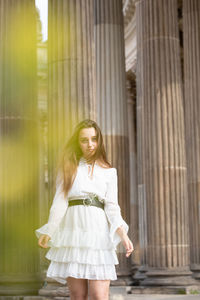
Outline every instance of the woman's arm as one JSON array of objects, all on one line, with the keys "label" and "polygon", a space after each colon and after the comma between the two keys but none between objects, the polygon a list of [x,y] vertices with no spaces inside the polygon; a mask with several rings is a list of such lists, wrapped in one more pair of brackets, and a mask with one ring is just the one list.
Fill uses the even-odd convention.
[{"label": "woman's arm", "polygon": [[121,240],[121,238],[117,231],[117,230],[121,225],[123,229],[124,234],[128,232],[129,227],[125,221],[123,219],[121,215],[121,211],[120,207],[118,203],[118,185],[117,170],[113,167],[111,176],[108,184],[105,201],[105,205],[104,207],[108,220],[110,224],[110,234],[111,240],[113,243],[115,247],[116,247]]},{"label": "woman's arm", "polygon": [[133,244],[132,243],[123,227],[124,226],[120,226],[116,231],[120,237],[124,246],[126,250],[126,257],[130,256],[130,255],[134,250]]},{"label": "woman's arm", "polygon": [[54,233],[58,227],[63,217],[66,212],[68,205],[67,197],[64,197],[64,193],[62,190],[62,184],[61,180],[59,183],[57,180],[56,191],[50,210],[48,222],[40,228],[36,230],[35,231],[36,236],[40,239],[41,235],[47,235],[51,238]]},{"label": "woman's arm", "polygon": [[122,240],[127,237],[128,237],[127,233],[126,232],[123,227],[124,226],[120,226],[116,231],[120,237],[121,239]]}]

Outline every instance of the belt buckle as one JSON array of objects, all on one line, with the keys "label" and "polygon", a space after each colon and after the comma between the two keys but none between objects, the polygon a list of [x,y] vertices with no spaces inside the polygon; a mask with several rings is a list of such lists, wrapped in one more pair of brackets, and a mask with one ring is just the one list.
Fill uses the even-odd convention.
[{"label": "belt buckle", "polygon": [[92,204],[92,200],[94,199],[90,198],[86,198],[82,200],[84,201],[83,202],[84,206],[90,206]]}]

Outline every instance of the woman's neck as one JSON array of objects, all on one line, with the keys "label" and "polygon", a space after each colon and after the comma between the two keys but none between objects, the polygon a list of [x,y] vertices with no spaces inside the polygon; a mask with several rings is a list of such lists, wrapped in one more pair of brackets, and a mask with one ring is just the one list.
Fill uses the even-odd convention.
[{"label": "woman's neck", "polygon": [[95,163],[95,161],[91,162],[91,160],[90,162],[88,158],[87,160],[87,158],[83,156],[84,161],[89,165],[94,165]]}]

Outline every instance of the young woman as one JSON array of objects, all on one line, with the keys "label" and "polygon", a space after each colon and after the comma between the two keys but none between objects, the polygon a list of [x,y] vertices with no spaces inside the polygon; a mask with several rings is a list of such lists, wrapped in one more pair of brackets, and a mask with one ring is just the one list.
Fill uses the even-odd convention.
[{"label": "young woman", "polygon": [[51,247],[45,257],[51,261],[47,271],[47,276],[63,284],[67,282],[70,292],[70,296],[72,300],[79,299],[88,299],[88,289],[91,300],[98,299],[105,300],[109,299],[109,290],[110,280],[117,280],[115,265],[119,263],[116,253],[116,247],[121,240],[126,251],[126,258],[134,251],[132,243],[127,235],[128,226],[121,216],[121,212],[118,201],[117,171],[110,164],[107,160],[101,132],[97,124],[91,120],[84,120],[77,125],[74,133],[65,146],[58,170],[57,183],[56,191],[50,211],[48,223],[35,231],[37,237],[39,238],[38,245],[44,248]]}]

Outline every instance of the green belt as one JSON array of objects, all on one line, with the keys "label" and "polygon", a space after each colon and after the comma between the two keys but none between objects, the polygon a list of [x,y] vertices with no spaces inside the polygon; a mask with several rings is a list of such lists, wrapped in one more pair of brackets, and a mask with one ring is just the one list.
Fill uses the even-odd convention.
[{"label": "green belt", "polygon": [[70,200],[68,201],[69,205],[67,206],[71,207],[69,206],[79,205],[90,206],[94,206],[104,209],[104,203],[100,202],[96,196],[95,198],[90,199],[92,198],[76,199]]}]

